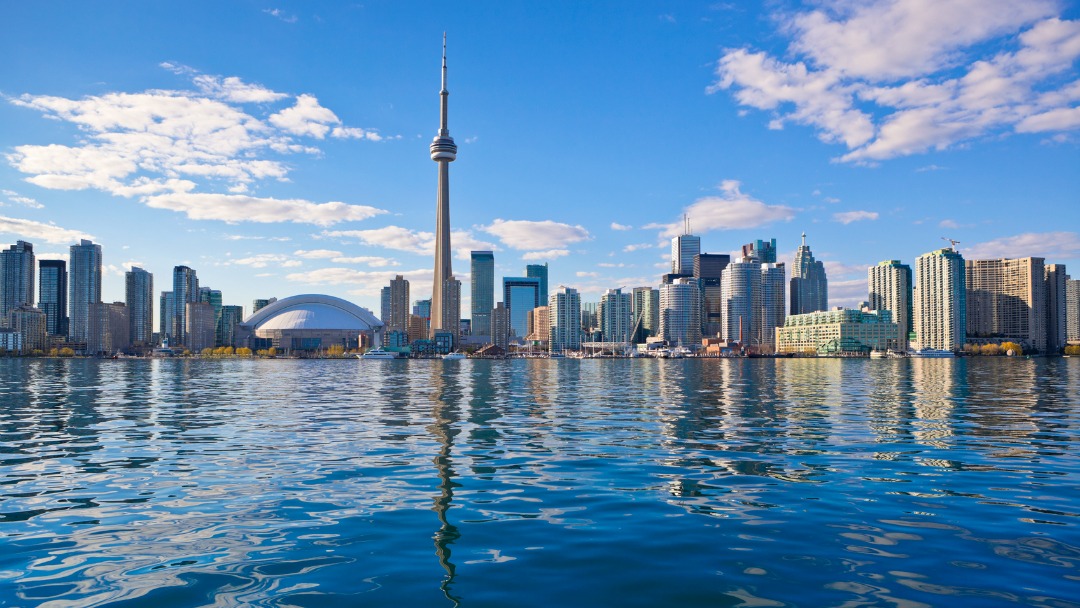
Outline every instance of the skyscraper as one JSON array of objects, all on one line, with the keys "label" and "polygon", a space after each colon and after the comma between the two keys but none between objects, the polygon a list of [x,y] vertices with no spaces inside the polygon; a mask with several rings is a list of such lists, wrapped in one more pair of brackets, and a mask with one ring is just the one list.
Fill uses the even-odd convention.
[{"label": "skyscraper", "polygon": [[703,335],[715,336],[722,331],[722,273],[730,262],[730,254],[712,254],[704,253],[695,256],[693,271],[702,293],[702,331]]},{"label": "skyscraper", "polygon": [[581,306],[580,295],[576,289],[560,286],[549,297],[548,303],[549,313],[549,348],[551,352],[558,353],[568,350],[578,350],[581,346],[581,335],[580,326]]},{"label": "skyscraper", "polygon": [[527,334],[527,316],[528,312],[539,305],[539,279],[526,277],[503,277],[503,300],[508,316],[508,325],[511,338],[523,339]]},{"label": "skyscraper", "polygon": [[153,275],[141,268],[133,266],[130,271],[125,273],[125,299],[130,327],[129,332],[129,338],[132,344],[139,345],[149,345],[153,337]]},{"label": "skyscraper", "polygon": [[1067,288],[1066,284],[1067,278],[1065,265],[1059,264],[1046,264],[1045,269],[1045,279],[1047,295],[1047,318],[1046,322],[1047,334],[1047,345],[1046,352],[1053,354],[1060,353],[1067,344],[1067,317],[1066,306]]},{"label": "skyscraper", "polygon": [[234,341],[236,329],[243,319],[243,307],[236,305],[224,305],[222,308],[221,318],[217,327],[217,334],[215,342],[216,346],[232,346]]},{"label": "skyscraper", "polygon": [[[171,335],[173,318],[175,315],[175,300],[171,291],[162,291],[160,295],[159,304],[159,343],[164,345],[172,343]],[[177,339],[176,343],[180,343]]]},{"label": "skyscraper", "polygon": [[69,252],[69,293],[70,319],[69,334],[72,341],[78,343],[87,343],[90,337],[92,306],[101,302],[101,281],[102,255],[101,246],[83,238],[78,245],[71,245]]},{"label": "skyscraper", "polygon": [[964,258],[954,249],[950,247],[923,254],[916,259],[914,299],[914,321],[917,340],[921,348],[948,350],[960,350],[966,341],[966,284]]},{"label": "skyscraper", "polygon": [[1076,280],[1066,277],[1066,336],[1068,342],[1080,342],[1080,279]]},{"label": "skyscraper", "polygon": [[775,347],[775,328],[783,326],[785,318],[785,303],[786,271],[783,263],[762,263],[751,257],[744,257],[732,263],[725,269],[722,281],[722,304],[723,334],[726,340],[739,341],[749,349],[760,352],[771,352]]},{"label": "skyscraper", "polygon": [[999,343],[1009,340],[1018,343],[1026,350],[1047,351],[1047,296],[1044,259],[1038,256],[1016,259],[965,260],[966,313],[965,342],[977,343]]},{"label": "skyscraper", "polygon": [[603,341],[611,342],[626,343],[630,341],[633,324],[632,311],[632,293],[623,293],[621,289],[608,289],[601,297],[598,313],[598,317]]},{"label": "skyscraper", "polygon": [[539,280],[539,305],[547,306],[548,297],[548,263],[542,264],[531,264],[526,266],[526,277],[535,278]]},{"label": "skyscraper", "polygon": [[461,283],[454,275],[449,275],[443,285],[443,303],[442,312],[443,316],[442,323],[443,329],[439,331],[452,333],[453,337],[452,347],[456,347],[460,340],[461,332]]},{"label": "skyscraper", "polygon": [[671,257],[671,274],[692,275],[693,271],[694,257],[701,253],[700,242],[700,237],[690,234],[689,221],[684,219],[684,234],[672,238]]},{"label": "skyscraper", "polygon": [[490,314],[494,306],[494,257],[492,251],[471,251],[471,308],[472,334],[478,336],[491,336]]},{"label": "skyscraper", "polygon": [[908,347],[909,334],[913,329],[913,289],[912,270],[907,264],[903,264],[898,260],[887,260],[868,268],[869,306],[871,310],[891,310],[893,320],[898,326],[898,348],[905,351]]},{"label": "skyscraper", "polygon": [[9,248],[0,252],[0,327],[5,327],[9,324],[8,313],[19,306],[33,306],[35,279],[34,273],[35,261],[32,244],[21,240]]},{"label": "skyscraper", "polygon": [[446,305],[444,292],[448,280],[453,276],[451,256],[449,199],[449,163],[456,159],[457,146],[448,131],[448,100],[446,54],[446,39],[444,33],[442,64],[442,87],[440,92],[441,110],[440,129],[430,146],[430,153],[432,160],[438,163],[438,185],[435,242],[435,263],[432,298],[431,333],[432,338],[436,331],[446,329],[458,333],[459,319],[453,319],[451,328],[443,325],[447,322],[447,315],[443,312]]},{"label": "skyscraper", "polygon": [[659,328],[659,291],[650,287],[633,287],[632,298],[632,312],[633,324],[636,329],[631,339],[635,343],[644,343],[648,337],[657,335]]},{"label": "skyscraper", "polygon": [[67,264],[66,260],[40,260],[39,265],[39,295],[38,306],[46,315],[46,330],[49,335],[62,336],[66,338],[68,334],[68,309],[67,305],[68,287]]},{"label": "skyscraper", "polygon": [[777,259],[776,243],[776,239],[774,238],[768,241],[758,240],[742,246],[742,253],[743,257],[754,258],[761,263],[776,263]]},{"label": "skyscraper", "polygon": [[810,249],[806,244],[806,236],[805,231],[802,235],[802,242],[796,253],[794,259],[792,276],[790,280],[790,301],[789,314],[794,315],[828,310],[828,294],[826,273],[823,262],[816,261]]},{"label": "skyscraper", "polygon": [[199,286],[195,270],[185,266],[175,266],[173,272],[173,314],[170,326],[171,342],[175,344],[182,344],[187,345],[187,336],[188,328],[186,303],[199,303]]},{"label": "skyscraper", "polygon": [[660,308],[660,336],[670,345],[678,345],[694,349],[701,341],[701,297],[697,281],[691,278],[681,278],[670,284],[662,285],[659,290]]},{"label": "skyscraper", "polygon": [[386,324],[385,331],[396,331],[407,332],[408,322],[410,314],[410,288],[409,281],[404,279],[403,275],[396,275],[388,287],[388,310],[383,312],[388,316],[382,320]]}]

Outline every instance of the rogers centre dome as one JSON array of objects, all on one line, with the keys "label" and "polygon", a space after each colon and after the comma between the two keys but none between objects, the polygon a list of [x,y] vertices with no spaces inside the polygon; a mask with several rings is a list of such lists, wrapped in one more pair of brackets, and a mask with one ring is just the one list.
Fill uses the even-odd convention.
[{"label": "rogers centre dome", "polygon": [[244,320],[238,327],[236,341],[238,345],[262,348],[274,347],[280,350],[315,350],[339,344],[347,348],[355,348],[360,345],[361,335],[366,335],[369,344],[380,344],[384,324],[370,311],[345,300],[328,295],[304,294],[281,299],[266,306]]}]

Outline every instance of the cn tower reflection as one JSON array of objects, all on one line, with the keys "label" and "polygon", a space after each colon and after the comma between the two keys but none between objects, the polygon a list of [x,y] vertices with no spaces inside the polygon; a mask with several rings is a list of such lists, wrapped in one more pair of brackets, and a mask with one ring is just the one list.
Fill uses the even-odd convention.
[{"label": "cn tower reflection", "polygon": [[451,592],[457,569],[452,561],[452,546],[461,536],[459,529],[449,521],[448,513],[452,504],[454,491],[460,484],[454,481],[457,475],[453,467],[453,450],[455,439],[461,431],[457,424],[461,419],[459,405],[462,401],[462,387],[457,376],[467,374],[468,368],[455,363],[449,365],[438,360],[430,362],[430,379],[432,390],[432,424],[427,428],[438,444],[438,450],[433,460],[439,481],[438,494],[433,500],[433,508],[438,518],[440,526],[433,537],[438,562],[445,572],[440,587],[445,597],[457,608],[462,600]]}]

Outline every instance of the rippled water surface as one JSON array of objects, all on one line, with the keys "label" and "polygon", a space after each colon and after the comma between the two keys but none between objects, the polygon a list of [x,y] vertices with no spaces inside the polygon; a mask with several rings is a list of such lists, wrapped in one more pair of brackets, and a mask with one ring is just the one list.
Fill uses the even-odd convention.
[{"label": "rippled water surface", "polygon": [[0,360],[0,606],[150,605],[397,606],[1080,606],[1080,358],[1037,360],[520,360],[514,361]]}]

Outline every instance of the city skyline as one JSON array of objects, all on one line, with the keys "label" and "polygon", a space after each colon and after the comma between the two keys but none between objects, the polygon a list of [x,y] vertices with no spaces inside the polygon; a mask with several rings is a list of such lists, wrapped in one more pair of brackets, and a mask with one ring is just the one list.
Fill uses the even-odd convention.
[{"label": "city skyline", "polygon": [[[166,281],[175,265],[191,266],[232,305],[298,293],[327,293],[378,311],[380,289],[399,273],[413,284],[413,299],[430,297],[434,241],[428,144],[433,106],[433,61],[444,29],[454,41],[456,133],[469,154],[457,162],[452,236],[459,270],[472,250],[493,250],[496,276],[520,276],[526,265],[548,262],[551,288],[567,284],[589,302],[618,286],[656,285],[670,263],[670,244],[687,215],[704,253],[734,254],[743,243],[776,238],[778,261],[790,265],[804,230],[828,273],[830,305],[852,305],[867,298],[866,269],[890,258],[909,263],[953,237],[965,259],[1038,256],[1074,269],[1080,266],[1075,84],[1080,28],[1076,3],[981,3],[941,2],[938,27],[915,31],[909,2],[875,3],[854,9],[835,4],[781,5],[762,12],[691,5],[517,7],[486,17],[466,8],[411,13],[380,5],[358,9],[315,2],[293,10],[239,4],[210,16],[149,7],[122,11],[119,4],[73,8],[62,21],[36,6],[7,6],[2,47],[18,58],[1,78],[0,243],[32,242],[38,261],[54,258],[85,237],[103,246],[103,300],[123,300],[125,271],[138,265]],[[875,20],[896,30],[874,44],[896,56],[859,55],[858,41],[847,33]],[[1010,93],[999,99],[972,83],[976,75]],[[183,36],[194,27],[216,44],[195,44]],[[988,100],[1007,118],[976,111]],[[575,11],[576,24],[566,25],[558,9]]]}]

